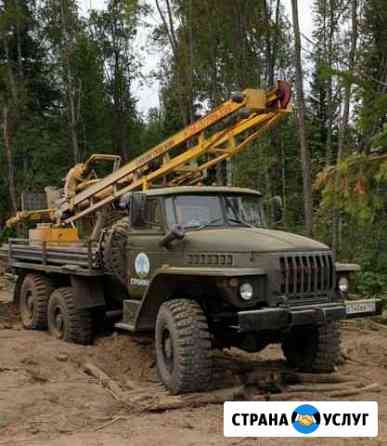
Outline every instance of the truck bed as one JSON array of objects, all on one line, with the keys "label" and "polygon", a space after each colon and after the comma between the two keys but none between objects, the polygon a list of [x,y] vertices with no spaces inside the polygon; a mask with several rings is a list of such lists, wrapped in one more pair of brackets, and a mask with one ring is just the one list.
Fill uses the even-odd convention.
[{"label": "truck bed", "polygon": [[12,270],[25,269],[68,274],[85,275],[99,275],[103,274],[99,262],[97,244],[91,241],[82,241],[78,243],[59,242],[54,244],[45,242],[32,242],[28,239],[12,238],[5,244],[0,247],[0,257],[7,265],[8,269]]}]

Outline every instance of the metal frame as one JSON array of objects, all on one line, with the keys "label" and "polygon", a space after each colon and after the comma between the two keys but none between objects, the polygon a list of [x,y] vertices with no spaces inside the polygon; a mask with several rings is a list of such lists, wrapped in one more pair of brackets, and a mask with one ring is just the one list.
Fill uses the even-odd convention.
[{"label": "metal frame", "polygon": [[87,176],[91,164],[97,160],[115,159],[112,155],[94,154],[86,163],[75,165],[66,178],[72,183],[74,193],[69,194],[54,213],[51,209],[41,214],[48,217],[58,225],[72,224],[76,221],[93,213],[105,206],[111,204],[118,198],[130,191],[159,186],[177,186],[198,184],[205,178],[207,170],[245,150],[248,145],[261,137],[291,111],[290,100],[291,92],[289,84],[284,81],[278,81],[276,87],[268,91],[249,89],[222,104],[210,113],[105,177],[91,180]]},{"label": "metal frame", "polygon": [[97,243],[89,239],[86,243],[76,245],[70,242],[60,242],[53,244],[48,243],[44,241],[39,244],[31,245],[28,239],[12,238],[8,240],[8,245],[3,246],[0,250],[0,256],[8,257],[8,264],[10,268],[22,269],[41,270],[47,272],[94,276],[104,274],[99,267],[99,262],[97,254]]}]

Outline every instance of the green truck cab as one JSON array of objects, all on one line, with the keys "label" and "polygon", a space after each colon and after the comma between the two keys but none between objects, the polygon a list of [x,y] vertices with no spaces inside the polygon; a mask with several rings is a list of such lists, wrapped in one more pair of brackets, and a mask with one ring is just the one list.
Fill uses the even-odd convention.
[{"label": "green truck cab", "polygon": [[75,256],[68,251],[62,260],[64,249],[43,247],[39,257],[37,247],[33,256],[27,242],[11,241],[4,251],[8,257],[9,267],[19,276],[14,297],[20,306],[24,325],[28,328],[48,328],[52,334],[69,342],[91,343],[97,314],[108,312],[122,315],[115,327],[134,333],[154,332],[158,372],[161,380],[172,393],[204,390],[209,386],[212,371],[211,349],[235,346],[249,352],[258,352],[271,343],[279,343],[290,366],[309,371],[333,371],[340,354],[339,321],[346,318],[370,316],[381,313],[381,302],[373,300],[347,301],[351,273],[360,270],[357,265],[336,263],[332,251],[324,244],[299,235],[267,228],[261,194],[247,188],[213,187],[170,187],[130,193],[116,205],[127,214],[109,228],[102,230],[98,242],[74,248]]}]

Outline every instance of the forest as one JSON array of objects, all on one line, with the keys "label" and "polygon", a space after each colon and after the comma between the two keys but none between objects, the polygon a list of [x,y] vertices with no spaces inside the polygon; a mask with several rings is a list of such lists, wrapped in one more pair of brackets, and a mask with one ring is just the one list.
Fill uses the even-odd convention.
[{"label": "forest", "polygon": [[[387,231],[384,226],[387,211],[387,0],[313,0],[313,35],[306,36],[299,22],[303,1],[292,0],[290,12],[281,0],[108,0],[104,10],[90,10],[84,15],[76,0],[0,0],[0,228],[19,207],[22,191],[42,192],[47,185],[60,186],[69,168],[93,153],[115,153],[128,161],[200,117],[236,92],[248,88],[269,88],[278,79],[286,79],[293,84],[293,112],[287,120],[230,163],[232,185],[259,189],[267,200],[276,194],[282,197],[284,209],[283,228],[321,240],[332,246],[338,259],[360,264],[362,269],[357,282],[358,293],[369,296],[383,296],[387,289]],[[159,107],[140,113],[136,88],[143,82],[160,84]],[[161,55],[157,69],[145,75],[146,59],[156,53]],[[140,56],[136,44],[139,35],[146,32],[145,56]],[[4,240],[11,232],[4,228],[1,236]],[[225,181],[221,171],[217,180]]]}]

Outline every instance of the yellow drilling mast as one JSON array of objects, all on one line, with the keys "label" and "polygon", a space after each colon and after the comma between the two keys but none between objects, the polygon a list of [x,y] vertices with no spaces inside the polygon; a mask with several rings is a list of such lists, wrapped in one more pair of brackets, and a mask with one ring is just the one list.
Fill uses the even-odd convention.
[{"label": "yellow drilling mast", "polygon": [[[21,221],[50,221],[57,226],[65,226],[91,215],[101,208],[110,205],[123,195],[134,190],[145,190],[149,188],[200,184],[204,179],[208,170],[214,167],[220,162],[231,158],[245,149],[251,142],[260,138],[290,111],[291,88],[286,81],[277,81],[277,85],[268,91],[257,89],[247,89],[228,100],[206,115],[133,160],[120,167],[120,157],[114,155],[94,154],[86,162],[75,165],[68,173],[65,179],[64,196],[56,207],[39,211],[20,212],[14,217],[8,220],[7,225],[11,226]],[[113,161],[113,172],[103,178],[97,178],[94,168],[98,162]]]}]

